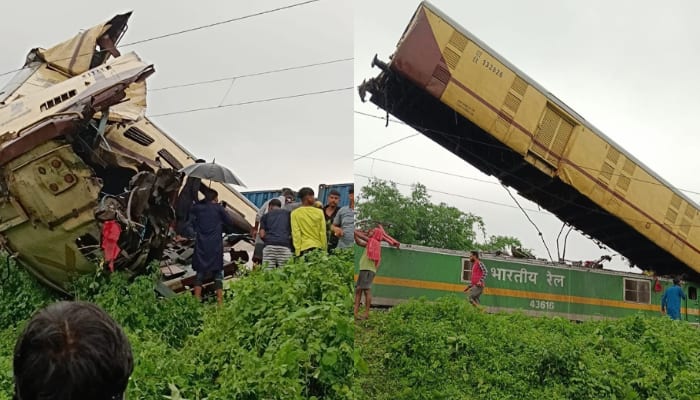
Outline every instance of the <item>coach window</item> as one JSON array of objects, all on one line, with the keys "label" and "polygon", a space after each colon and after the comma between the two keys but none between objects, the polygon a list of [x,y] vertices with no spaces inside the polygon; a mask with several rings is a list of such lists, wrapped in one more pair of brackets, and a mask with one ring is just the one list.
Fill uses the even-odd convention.
[{"label": "coach window", "polygon": [[637,303],[650,304],[650,281],[646,280],[632,279],[624,278],[624,300]]},{"label": "coach window", "polygon": [[697,300],[697,288],[693,286],[690,286],[688,290],[688,298],[691,300]]},{"label": "coach window", "polygon": [[462,272],[461,276],[463,282],[469,282],[471,279],[471,267],[470,260],[467,258],[463,258],[462,261]]}]

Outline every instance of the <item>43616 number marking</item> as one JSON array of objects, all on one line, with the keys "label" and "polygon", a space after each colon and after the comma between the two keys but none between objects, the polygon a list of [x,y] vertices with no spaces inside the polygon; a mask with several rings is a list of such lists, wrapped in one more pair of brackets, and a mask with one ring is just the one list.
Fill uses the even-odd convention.
[{"label": "43616 number marking", "polygon": [[541,310],[554,310],[555,306],[554,302],[549,301],[537,300],[531,300],[529,304],[531,308]]}]

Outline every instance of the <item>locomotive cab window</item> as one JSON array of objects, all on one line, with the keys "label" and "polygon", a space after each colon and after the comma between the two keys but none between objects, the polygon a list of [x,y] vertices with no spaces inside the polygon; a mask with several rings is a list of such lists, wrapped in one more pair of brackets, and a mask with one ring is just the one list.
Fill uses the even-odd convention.
[{"label": "locomotive cab window", "polygon": [[462,282],[470,282],[471,278],[471,268],[472,266],[470,261],[469,258],[463,258],[462,261],[462,269],[461,278]]},{"label": "locomotive cab window", "polygon": [[694,286],[690,286],[688,290],[688,298],[691,300],[697,300],[697,287]]},{"label": "locomotive cab window", "polygon": [[641,303],[646,304],[650,304],[650,281],[646,280],[632,279],[624,278],[624,300],[630,302]]}]

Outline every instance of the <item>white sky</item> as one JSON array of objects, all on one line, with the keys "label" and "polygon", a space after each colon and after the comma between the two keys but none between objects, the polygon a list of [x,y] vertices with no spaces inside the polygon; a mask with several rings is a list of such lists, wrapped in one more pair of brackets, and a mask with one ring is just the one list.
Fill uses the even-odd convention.
[{"label": "white sky", "polygon": [[[340,92],[187,114],[152,118],[156,123],[197,156],[229,166],[247,185],[248,190],[310,187],[316,187],[321,183],[344,183],[352,180],[352,89]],[[134,50],[146,61],[154,64],[156,73],[148,79],[149,89],[352,57],[352,2],[337,0],[323,0],[318,2],[270,14],[124,48],[122,52]],[[49,47],[123,12],[134,10],[122,44],[296,3],[301,0],[227,1],[202,0],[196,1],[66,0],[58,2],[13,2],[11,7],[4,7],[0,29],[0,73],[21,67],[29,50],[35,47]],[[226,98],[222,100],[231,83],[225,82],[149,93],[148,115],[262,99],[352,86],[352,61],[306,69],[237,80]],[[0,86],[13,76],[0,77]]]},{"label": "white sky", "polygon": [[[504,0],[496,2],[453,0],[433,0],[433,4],[467,29],[567,104],[653,170],[679,188],[700,192],[700,185],[696,178],[700,142],[693,140],[698,129],[695,120],[700,80],[696,71],[700,55],[700,49],[696,44],[700,31],[696,18],[700,13],[700,2],[688,0],[663,3],[644,1],[614,1],[590,0],[584,3],[577,1],[540,0],[530,1]],[[393,0],[374,1],[357,0],[355,6],[355,84],[375,76],[381,71],[369,67],[374,53],[387,62],[417,6],[417,1]],[[369,159],[355,161],[355,180],[360,187],[368,181],[358,175],[366,175],[408,184],[421,182],[431,189],[513,205],[513,202],[501,186],[428,172]],[[489,234],[516,236],[540,257],[548,256],[535,230],[520,210],[432,192],[433,201],[441,201],[484,217]],[[440,146],[420,135],[377,152],[374,157],[496,182]],[[355,115],[355,154],[364,154],[382,145],[414,133],[412,129],[395,123],[386,128],[381,120]],[[593,260],[607,253],[579,234],[572,232],[568,241],[566,259]],[[562,223],[553,215],[530,212],[531,217],[542,231],[552,254],[556,258],[556,238]],[[355,110],[383,116],[384,112],[370,103],[362,103],[356,94],[354,105]],[[617,255],[611,265],[627,271],[626,265]],[[537,205],[518,197],[525,208],[538,209]],[[693,200],[700,200],[699,194],[687,193]],[[409,188],[399,187],[407,193]]]}]

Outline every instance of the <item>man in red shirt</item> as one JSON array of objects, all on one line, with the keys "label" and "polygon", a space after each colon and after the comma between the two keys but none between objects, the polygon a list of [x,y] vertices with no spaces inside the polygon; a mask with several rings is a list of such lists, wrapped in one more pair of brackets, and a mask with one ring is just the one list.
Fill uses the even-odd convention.
[{"label": "man in red shirt", "polygon": [[486,268],[479,258],[479,253],[473,250],[470,254],[470,262],[472,263],[471,280],[469,286],[463,291],[468,293],[469,300],[472,305],[477,306],[480,304],[480,297],[483,291],[485,279],[487,275]]}]

